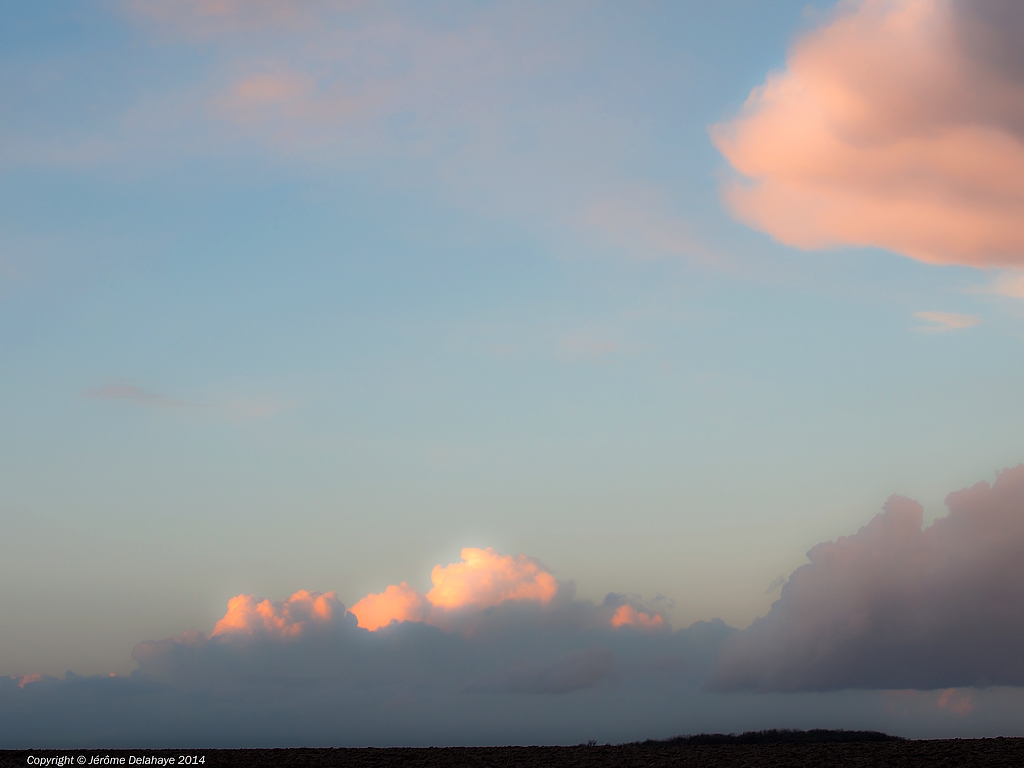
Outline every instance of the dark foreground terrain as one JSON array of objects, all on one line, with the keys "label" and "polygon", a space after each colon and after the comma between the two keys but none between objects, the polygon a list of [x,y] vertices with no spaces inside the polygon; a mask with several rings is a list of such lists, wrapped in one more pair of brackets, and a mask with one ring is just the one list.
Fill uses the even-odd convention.
[{"label": "dark foreground terrain", "polygon": [[[683,766],[697,768],[742,768],[758,766],[841,766],[883,768],[890,766],[1009,766],[1024,768],[1024,739],[992,739],[802,743],[719,743],[655,742],[610,746],[534,747],[271,749],[193,750],[76,750],[0,751],[0,768],[47,764],[46,758],[59,758],[48,765],[62,768],[59,757],[66,756],[62,766],[160,765],[154,758],[174,758],[173,766],[197,764],[205,768],[241,768],[245,766],[349,766],[356,768],[491,768],[537,767],[556,768]],[[104,757],[118,760],[103,761]]]}]

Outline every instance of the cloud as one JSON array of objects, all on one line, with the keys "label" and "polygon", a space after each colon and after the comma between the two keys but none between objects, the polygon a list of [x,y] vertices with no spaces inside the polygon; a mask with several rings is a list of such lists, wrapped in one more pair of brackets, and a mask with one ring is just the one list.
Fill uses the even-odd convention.
[{"label": "cloud", "polygon": [[299,591],[277,602],[244,594],[230,598],[225,615],[208,634],[194,630],[168,639],[138,642],[131,655],[139,666],[131,675],[109,678],[0,678],[0,745],[72,743],[145,744],[173,742],[230,745],[507,742],[523,739],[555,741],[593,737],[596,717],[607,734],[629,722],[630,733],[647,734],[652,717],[669,721],[667,702],[705,675],[718,646],[731,630],[719,621],[673,632],[661,616],[635,598],[612,593],[600,604],[576,598],[571,582],[560,583],[535,559],[467,547],[458,562],[432,569],[433,587],[424,596],[403,583],[362,599],[349,612],[333,593]]},{"label": "cloud", "polygon": [[998,473],[994,485],[983,482],[948,495],[949,514],[922,529],[923,510],[917,502],[895,495],[887,501],[883,511],[855,534],[815,546],[808,553],[809,563],[796,570],[767,614],[728,642],[718,661],[713,685],[720,690],[799,691],[853,688],[930,689],[971,686],[1024,685],[1024,521],[1024,464]]},{"label": "cloud", "polygon": [[916,329],[927,332],[943,332],[968,328],[972,327],[980,323],[980,319],[975,316],[963,314],[940,312],[917,312],[912,316],[928,324]]},{"label": "cloud", "polygon": [[372,632],[395,621],[399,622],[408,621],[421,622],[426,620],[431,607],[425,596],[413,589],[404,581],[397,585],[389,585],[382,593],[368,594],[352,606],[351,612],[357,619],[358,625]]},{"label": "cloud", "polygon": [[286,400],[244,397],[232,394],[218,398],[213,402],[202,403],[179,399],[155,392],[136,384],[120,382],[116,382],[97,387],[89,388],[79,393],[82,398],[92,400],[102,400],[155,409],[178,409],[179,412],[192,414],[205,413],[225,421],[234,422],[251,421],[269,417],[293,408],[294,404]]},{"label": "cloud", "polygon": [[326,13],[348,10],[358,7],[361,2],[341,0],[305,0],[298,2],[291,0],[125,0],[124,7],[133,15],[147,19],[164,29],[169,29],[191,36],[202,38],[233,33],[247,33],[307,28]]},{"label": "cloud", "polygon": [[678,215],[673,215],[667,208],[664,194],[652,189],[635,189],[628,199],[610,197],[592,202],[579,220],[580,224],[597,234],[599,240],[619,249],[639,261],[670,257],[688,258],[721,268],[725,267],[722,257],[701,243],[694,233],[690,222]]},{"label": "cloud", "polygon": [[82,397],[88,399],[120,401],[134,405],[157,408],[176,407],[188,407],[192,404],[163,395],[132,384],[114,383],[84,390],[81,394]]},{"label": "cloud", "polygon": [[605,363],[628,351],[618,342],[586,333],[571,333],[563,336],[559,342],[558,351],[558,356],[561,361],[567,363]]},{"label": "cloud", "polygon": [[937,702],[939,708],[949,711],[962,716],[967,715],[974,711],[975,707],[971,691],[961,691],[951,688],[941,692]]},{"label": "cloud", "polygon": [[[556,582],[549,570],[531,558],[483,549],[464,549],[461,561],[433,569],[434,588],[422,595],[403,582],[363,599],[365,611],[348,611],[333,593],[300,591],[276,601],[238,594],[209,634],[192,630],[171,638],[137,643],[131,655],[139,667],[128,676],[0,677],[0,747],[154,746],[174,742],[206,747],[401,744],[576,743],[592,738],[620,741],[700,731],[734,731],[770,727],[855,727],[936,736],[1018,733],[1022,689],[969,687],[1024,684],[1024,608],[1024,465],[1000,473],[993,487],[983,483],[948,496],[950,515],[922,530],[921,506],[897,496],[859,533],[813,548],[809,563],[793,573],[768,615],[741,633],[716,620],[673,631],[655,609],[635,597],[610,592],[600,604],[576,598],[572,582]],[[898,688],[894,691],[836,690],[858,687]],[[435,612],[449,620],[432,623]]]},{"label": "cloud", "polygon": [[1024,298],[1024,272],[1016,270],[1007,270],[998,275],[991,285],[989,291],[994,294],[1012,298]]},{"label": "cloud", "polygon": [[239,595],[229,600],[227,612],[216,624],[211,636],[235,634],[265,634],[281,638],[293,637],[319,624],[328,624],[345,613],[345,608],[333,592],[323,593],[300,590],[286,600],[274,602],[265,599],[260,601],[251,595]]},{"label": "cloud", "polygon": [[724,192],[729,207],[742,220],[786,244],[808,249],[847,245],[882,247],[927,263],[983,267],[1024,265],[1024,82],[1024,60],[1019,41],[1024,32],[1024,6],[1016,0],[861,0],[840,4],[831,21],[799,38],[790,51],[784,71],[770,73],[764,84],[752,90],[739,116],[710,130],[714,142],[741,179],[727,183]]},{"label": "cloud", "polygon": [[33,673],[20,676],[17,679],[17,684],[20,689],[24,689],[26,685],[41,681],[44,677],[38,673]]},{"label": "cloud", "polygon": [[613,627],[631,626],[649,629],[659,628],[665,625],[663,617],[657,614],[652,614],[638,610],[631,605],[625,604],[618,607],[612,617],[611,622]]},{"label": "cloud", "polygon": [[509,601],[527,601],[542,606],[549,606],[559,591],[558,581],[540,563],[524,555],[503,555],[490,548],[462,548],[461,561],[444,566],[436,565],[431,572],[432,587],[424,596],[405,583],[388,586],[384,592],[368,594],[352,606],[351,613],[357,618],[359,626],[373,632],[393,622],[415,621],[450,629],[459,626],[484,610]]},{"label": "cloud", "polygon": [[535,561],[521,554],[515,556],[501,555],[492,549],[463,548],[461,552],[462,562],[443,566],[435,566],[431,574],[433,586],[426,596],[432,605],[450,610],[468,607],[478,609],[489,607],[508,600],[536,600],[543,604],[551,601],[557,591],[556,579]]},{"label": "cloud", "polygon": [[[430,14],[415,5],[319,0],[304,2],[257,0],[117,0],[128,24],[130,57],[145,64],[154,55],[189,63],[172,69],[174,77],[152,79],[152,66],[133,67],[130,87],[111,90],[107,104],[88,123],[42,119],[38,129],[0,131],[0,164],[19,166],[95,166],[151,173],[189,159],[278,168],[282,161],[320,177],[326,167],[340,180],[432,198],[445,205],[531,225],[569,255],[611,249],[636,258],[669,257],[717,261],[669,200],[679,197],[668,189],[651,192],[645,169],[656,159],[644,139],[649,127],[636,119],[637,98],[655,105],[657,88],[630,86],[665,68],[643,51],[648,41],[636,13],[615,4],[518,2],[467,4]],[[46,86],[48,103],[62,103],[73,97],[61,83]],[[87,73],[94,62],[76,62]]]}]

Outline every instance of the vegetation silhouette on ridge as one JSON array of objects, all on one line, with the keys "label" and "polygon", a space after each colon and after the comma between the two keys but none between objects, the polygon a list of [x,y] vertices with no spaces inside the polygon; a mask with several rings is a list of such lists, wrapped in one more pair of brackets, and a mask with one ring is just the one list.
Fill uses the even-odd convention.
[{"label": "vegetation silhouette on ridge", "polygon": [[766,729],[768,730],[750,731],[739,734],[705,733],[694,735],[682,735],[660,740],[646,740],[643,744],[694,745],[764,744],[837,743],[904,741],[903,737],[895,736],[877,731],[866,731],[835,729],[813,729],[809,730],[781,729]]}]

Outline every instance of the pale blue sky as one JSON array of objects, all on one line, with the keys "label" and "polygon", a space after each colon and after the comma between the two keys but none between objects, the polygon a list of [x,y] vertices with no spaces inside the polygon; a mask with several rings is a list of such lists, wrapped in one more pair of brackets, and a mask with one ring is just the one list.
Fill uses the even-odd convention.
[{"label": "pale blue sky", "polygon": [[[298,589],[335,590],[346,604],[403,579],[423,589],[432,565],[454,561],[463,545],[528,553],[596,600],[611,590],[671,599],[673,625],[720,617],[741,628],[769,608],[768,584],[797,567],[812,544],[857,530],[896,492],[921,500],[928,518],[943,514],[943,495],[1024,460],[1023,304],[985,291],[992,275],[966,267],[935,267],[872,248],[806,252],[784,246],[732,219],[718,192],[729,168],[708,139],[708,126],[729,119],[819,13],[802,2],[542,4],[394,4],[389,13],[204,28],[177,10],[155,19],[124,3],[5,4],[0,12],[0,536],[1,674],[128,671],[135,642],[211,628],[230,596],[244,591],[279,599]],[[237,104],[231,88],[253,72],[326,95],[324,103]],[[932,310],[976,316],[974,327],[930,333],[913,314]]]}]

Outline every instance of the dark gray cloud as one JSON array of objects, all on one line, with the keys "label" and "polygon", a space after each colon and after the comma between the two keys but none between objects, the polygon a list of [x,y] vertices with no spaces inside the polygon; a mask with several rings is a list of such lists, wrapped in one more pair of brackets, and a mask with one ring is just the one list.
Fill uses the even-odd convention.
[{"label": "dark gray cloud", "polygon": [[922,508],[917,502],[897,496],[890,498],[882,512],[856,534],[818,545],[807,554],[811,562],[795,571],[767,615],[727,641],[719,657],[712,684],[717,690],[818,691],[849,688],[932,689],[962,686],[1024,685],[1024,506],[1024,465],[999,473],[993,486],[983,482],[947,496],[948,515],[922,530]]}]

